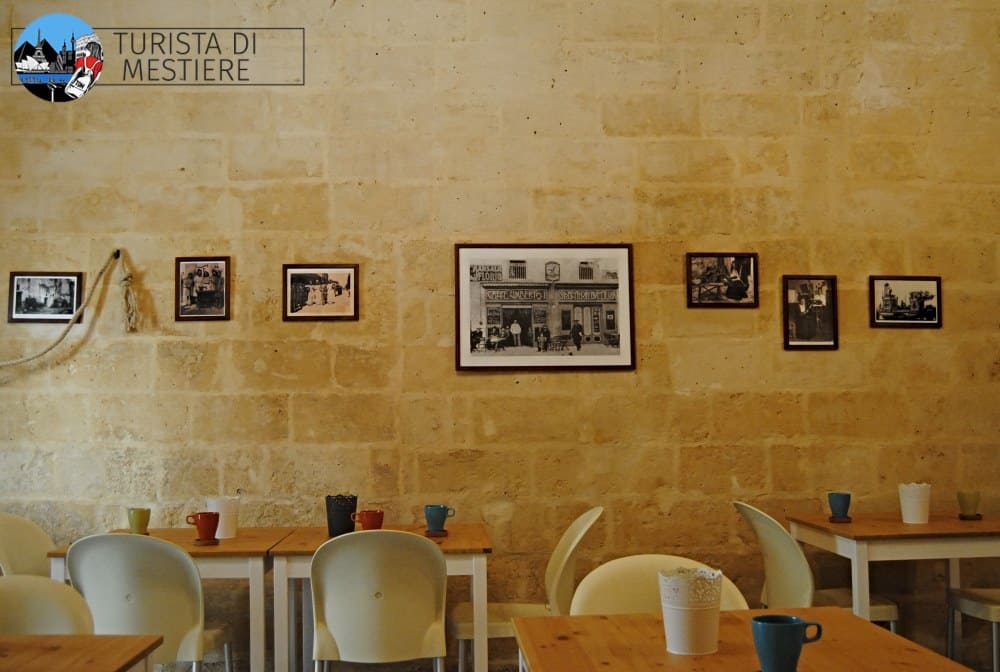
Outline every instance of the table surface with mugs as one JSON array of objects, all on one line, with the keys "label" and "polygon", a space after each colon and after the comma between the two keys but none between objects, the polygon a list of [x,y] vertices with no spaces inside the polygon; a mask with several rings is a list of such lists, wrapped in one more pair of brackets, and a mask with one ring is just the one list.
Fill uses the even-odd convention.
[{"label": "table surface with mugs", "polygon": [[519,649],[520,672],[604,672],[608,670],[697,672],[726,672],[761,669],[752,636],[751,619],[760,614],[786,614],[822,624],[822,635],[819,640],[803,646],[798,666],[799,672],[883,671],[889,669],[932,670],[939,672],[959,672],[967,669],[957,663],[837,607],[814,607],[797,609],[724,611],[720,613],[718,651],[703,655],[681,655],[667,653],[663,620],[660,614],[632,614],[514,618],[513,625]]},{"label": "table surface with mugs", "polygon": [[[239,528],[235,537],[218,540],[217,544],[204,544],[197,541],[197,533],[194,527],[179,528],[149,528],[149,535],[174,543],[184,549],[194,560],[203,579],[243,579],[249,582],[249,612],[250,672],[261,672],[265,671],[266,631],[265,575],[271,549],[296,529],[292,527]],[[61,546],[49,552],[51,578],[62,581],[68,578],[65,560],[68,546]]]},{"label": "table surface with mugs", "polygon": [[869,563],[878,561],[948,559],[950,587],[956,588],[961,586],[959,561],[964,558],[1000,557],[1000,516],[984,516],[978,520],[962,520],[957,513],[946,514],[930,513],[927,524],[903,524],[900,512],[863,513],[850,511],[851,523],[832,522],[826,514],[787,515],[792,536],[799,541],[834,553],[850,560],[854,614],[866,618],[870,617]]},{"label": "table surface with mugs", "polygon": [[[310,627],[304,627],[301,639],[301,654],[294,644],[299,640],[294,615],[299,601],[302,612],[302,623],[308,626],[312,622],[310,589],[308,583],[310,564],[313,553],[330,538],[327,527],[299,527],[270,550],[273,560],[275,644],[275,672],[286,672],[290,669],[312,669],[311,660],[312,648]],[[488,663],[486,568],[487,557],[492,551],[492,544],[485,524],[456,522],[450,519],[446,526],[447,536],[429,536],[442,550],[445,555],[448,576],[462,575],[471,576],[471,601],[473,605],[474,647],[474,672],[486,672]],[[402,530],[422,534],[426,525],[400,525],[386,524],[383,529]],[[301,581],[301,595],[295,591],[291,581]]]},{"label": "table surface with mugs", "polygon": [[153,667],[149,655],[164,642],[161,635],[0,635],[0,670],[14,672],[106,672],[151,671]]}]

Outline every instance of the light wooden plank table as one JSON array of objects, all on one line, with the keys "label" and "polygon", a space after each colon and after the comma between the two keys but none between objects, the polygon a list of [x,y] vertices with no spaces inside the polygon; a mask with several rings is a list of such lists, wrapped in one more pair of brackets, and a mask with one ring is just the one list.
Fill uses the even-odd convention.
[{"label": "light wooden plank table", "polygon": [[832,523],[826,514],[789,515],[790,533],[799,541],[834,553],[851,561],[853,612],[864,618],[870,618],[870,592],[869,563],[878,561],[948,559],[950,587],[960,587],[960,558],[1000,557],[1000,517],[994,516],[975,521],[960,520],[957,514],[931,514],[928,524],[903,524],[900,512],[884,513],[851,513],[852,523]]},{"label": "light wooden plank table", "polygon": [[[265,672],[266,632],[265,576],[270,558],[269,551],[284,538],[293,532],[294,528],[269,527],[265,528],[239,528],[236,537],[220,540],[218,545],[203,546],[194,544],[197,534],[194,527],[181,528],[151,528],[149,532],[151,536],[169,541],[183,548],[194,560],[203,579],[246,579],[249,584],[249,610],[250,672]],[[68,578],[65,563],[65,557],[68,547],[60,547],[49,553],[51,578],[62,581]]]},{"label": "light wooden plank table", "polygon": [[0,672],[101,672],[152,671],[153,666],[148,656],[164,641],[161,635],[0,635]]},{"label": "light wooden plank table", "polygon": [[720,613],[719,649],[715,654],[692,656],[667,653],[662,616],[657,614],[634,614],[513,618],[522,672],[727,672],[760,670],[751,630],[751,616],[763,613],[793,614],[822,624],[823,632],[820,641],[804,645],[798,667],[798,672],[881,672],[898,669],[943,672],[962,672],[967,668],[837,607],[816,607],[801,609],[724,611]]},{"label": "light wooden plank table", "polygon": [[[271,550],[273,562],[275,650],[275,672],[284,672],[299,668],[296,649],[297,633],[295,626],[296,592],[289,582],[302,580],[301,606],[304,626],[312,624],[311,599],[308,583],[310,564],[313,554],[320,545],[329,540],[327,527],[297,528]],[[448,537],[428,537],[439,544],[445,556],[448,575],[471,575],[471,597],[474,615],[474,672],[486,672],[488,668],[487,605],[487,557],[492,551],[492,544],[484,523],[461,523],[448,521]],[[301,669],[312,669],[311,628],[303,627]],[[385,525],[384,529],[404,530],[420,534],[424,532],[425,525]]]}]

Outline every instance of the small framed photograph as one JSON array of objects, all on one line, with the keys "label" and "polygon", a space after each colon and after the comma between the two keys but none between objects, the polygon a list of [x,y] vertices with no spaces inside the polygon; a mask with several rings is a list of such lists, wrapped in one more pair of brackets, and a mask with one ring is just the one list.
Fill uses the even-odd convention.
[{"label": "small framed photograph", "polygon": [[788,350],[834,350],[838,348],[838,336],[836,276],[828,275],[784,275],[782,279],[784,348]]},{"label": "small framed photograph", "polygon": [[222,257],[176,257],[175,272],[175,320],[180,321],[209,320],[230,320],[230,256]]},{"label": "small framed photograph", "polygon": [[283,321],[359,320],[359,315],[359,264],[284,264],[283,269]]},{"label": "small framed photograph", "polygon": [[546,370],[577,369],[635,369],[635,340],[632,280],[632,246],[627,244],[565,245],[551,244],[512,244],[506,245],[460,244],[455,247],[456,285],[456,369],[461,370],[539,369]]},{"label": "small framed photograph", "polygon": [[[83,292],[83,274],[79,272],[10,272],[10,281],[8,322],[69,323],[82,302]],[[82,314],[76,323],[82,323]]]},{"label": "small framed photograph", "polygon": [[686,254],[686,272],[687,308],[755,308],[759,307],[758,290],[758,257],[757,253],[737,252],[695,252]]},{"label": "small framed photograph", "polygon": [[870,328],[940,328],[942,324],[941,307],[941,276],[869,276],[869,304]]}]

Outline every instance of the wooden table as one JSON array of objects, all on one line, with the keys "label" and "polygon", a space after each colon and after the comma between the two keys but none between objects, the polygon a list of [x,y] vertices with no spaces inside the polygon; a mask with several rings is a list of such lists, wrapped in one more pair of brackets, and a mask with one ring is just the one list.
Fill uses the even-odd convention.
[{"label": "wooden table", "polygon": [[802,542],[834,553],[851,560],[853,612],[864,618],[870,618],[869,583],[869,561],[947,559],[949,568],[949,586],[960,587],[960,558],[1000,557],[1000,517],[995,516],[976,521],[963,521],[955,514],[931,514],[928,524],[903,524],[899,512],[885,513],[852,513],[852,523],[831,523],[825,514],[788,515],[791,535]]},{"label": "wooden table", "polygon": [[[295,619],[290,617],[296,610],[296,592],[289,581],[302,580],[301,606],[304,627],[312,623],[312,608],[308,582],[312,555],[321,544],[329,540],[327,527],[310,527],[297,529],[271,549],[273,560],[275,651],[275,672],[287,672],[298,667],[296,647],[289,645],[297,639]],[[471,575],[471,593],[475,638],[473,643],[475,672],[486,672],[488,668],[486,557],[492,552],[492,544],[484,523],[458,523],[448,521],[448,537],[431,537],[441,548],[445,555],[448,575]],[[311,640],[311,628],[303,627],[301,668],[311,670],[312,645]],[[384,529],[404,530],[422,534],[425,525],[385,525]]]},{"label": "wooden table", "polygon": [[132,670],[152,672],[153,666],[149,658],[150,653],[163,643],[161,635],[0,635],[0,672],[123,672]]},{"label": "wooden table", "polygon": [[[249,581],[249,620],[250,672],[265,672],[266,631],[265,576],[269,559],[269,550],[293,532],[294,528],[239,528],[236,537],[220,540],[218,545],[208,546],[195,545],[196,532],[194,527],[182,528],[153,528],[149,530],[151,536],[169,541],[183,548],[194,560],[203,579],[244,579]],[[49,553],[51,577],[57,580],[68,579],[65,563],[66,547],[60,547]]]},{"label": "wooden table", "polygon": [[760,669],[751,634],[751,616],[763,613],[793,614],[823,624],[823,634],[819,641],[804,645],[798,667],[798,672],[881,672],[898,669],[943,672],[967,672],[966,668],[936,653],[855,616],[846,610],[834,606],[799,609],[725,611],[720,614],[719,650],[711,655],[690,656],[667,653],[662,616],[655,614],[627,614],[603,616],[568,616],[513,618],[518,647],[521,672],[747,672]]}]

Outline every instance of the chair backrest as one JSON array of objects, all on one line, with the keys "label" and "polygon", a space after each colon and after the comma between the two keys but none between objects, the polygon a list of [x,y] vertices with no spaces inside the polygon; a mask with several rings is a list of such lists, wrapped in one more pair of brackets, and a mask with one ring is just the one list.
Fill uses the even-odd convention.
[{"label": "chair backrest", "polygon": [[47,532],[31,520],[12,514],[0,512],[0,575],[28,574],[49,577],[49,561],[46,554],[56,546]]},{"label": "chair backrest", "polygon": [[563,615],[568,614],[575,587],[575,572],[577,552],[581,541],[603,512],[603,507],[597,506],[585,512],[572,522],[564,532],[549,558],[545,573],[545,585],[547,605],[552,615]]},{"label": "chair backrest", "polygon": [[[656,554],[640,554],[613,559],[597,567],[581,580],[573,597],[569,614],[662,613],[659,582],[659,571],[681,568],[709,568],[705,564],[692,559],[674,555]],[[739,610],[749,608],[746,600],[736,585],[724,575],[720,603],[721,610]]]},{"label": "chair backrest", "polygon": [[64,583],[45,577],[30,575],[6,575],[0,577],[0,635],[51,634],[55,635],[92,634],[94,630],[94,623],[86,601],[77,591]]},{"label": "chair backrest", "polygon": [[313,555],[310,570],[312,589],[314,628],[314,659],[370,663],[383,663],[424,658],[444,657],[446,653],[445,616],[447,573],[444,555],[434,542],[418,534],[393,530],[371,530],[343,534],[323,543]]},{"label": "chair backrest", "polygon": [[149,536],[126,534],[99,534],[80,539],[70,546],[67,555],[67,565],[72,585],[80,591],[91,609],[97,634],[161,634],[165,640],[153,653],[152,658],[156,664],[177,661],[199,661],[203,659],[204,610],[201,578],[193,559],[181,548],[169,542]]},{"label": "chair backrest", "polygon": [[748,504],[736,501],[734,506],[754,530],[762,553],[764,562],[765,582],[762,598],[763,605],[772,608],[812,607],[814,591],[814,581],[812,572],[804,553],[798,543],[785,528],[782,524],[766,513]]}]

